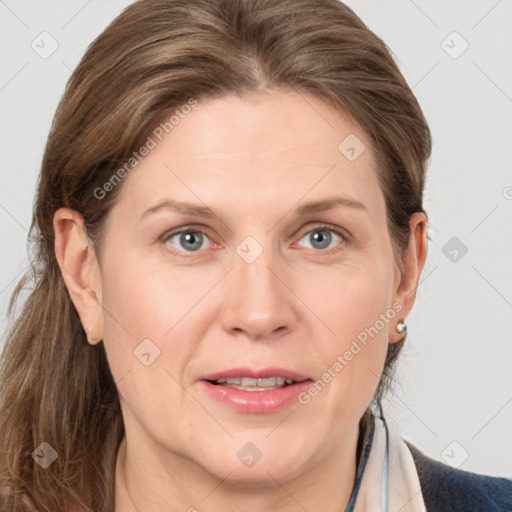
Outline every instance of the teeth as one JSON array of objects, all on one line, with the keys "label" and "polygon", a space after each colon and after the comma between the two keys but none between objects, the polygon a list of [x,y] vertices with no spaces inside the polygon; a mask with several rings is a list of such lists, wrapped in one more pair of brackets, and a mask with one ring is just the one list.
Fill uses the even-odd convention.
[{"label": "teeth", "polygon": [[293,379],[290,379],[279,376],[273,376],[275,377],[263,378],[248,378],[244,377],[238,378],[220,378],[215,381],[218,384],[229,384],[239,386],[243,388],[252,388],[257,387],[262,388],[266,388],[283,387],[285,383],[289,385],[294,383]]}]

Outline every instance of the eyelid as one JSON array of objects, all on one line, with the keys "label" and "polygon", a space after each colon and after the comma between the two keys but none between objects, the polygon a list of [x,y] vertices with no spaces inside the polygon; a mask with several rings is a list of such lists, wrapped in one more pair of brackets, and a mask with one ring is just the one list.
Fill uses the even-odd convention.
[{"label": "eyelid", "polygon": [[301,238],[306,234],[310,232],[310,231],[323,229],[329,231],[331,231],[339,235],[345,242],[349,241],[351,237],[349,232],[345,229],[338,226],[333,225],[327,222],[317,221],[319,222],[313,222],[313,225],[309,225],[298,231],[302,234]]}]

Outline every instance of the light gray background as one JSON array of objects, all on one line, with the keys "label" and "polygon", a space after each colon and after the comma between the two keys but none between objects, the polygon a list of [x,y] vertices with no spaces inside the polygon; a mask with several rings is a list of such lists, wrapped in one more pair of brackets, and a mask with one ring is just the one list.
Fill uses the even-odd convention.
[{"label": "light gray background", "polygon": [[[512,476],[512,250],[512,1],[508,0],[365,0],[351,0],[346,2],[390,47],[423,108],[433,134],[434,148],[427,182],[425,206],[429,215],[431,240],[428,257],[413,314],[408,318],[409,338],[400,360],[395,396],[390,396],[386,404],[387,416],[402,434],[431,456],[467,470],[494,475]],[[98,0],[80,1],[0,0],[0,145],[1,163],[0,212],[0,329],[5,332],[7,301],[27,262],[26,236],[30,222],[36,182],[50,123],[68,77],[91,42],[130,1]],[[42,45],[40,33],[46,31],[59,43],[56,51],[44,60],[31,47],[31,43]],[[460,55],[466,40],[470,47]],[[461,243],[468,248],[464,255]]]}]

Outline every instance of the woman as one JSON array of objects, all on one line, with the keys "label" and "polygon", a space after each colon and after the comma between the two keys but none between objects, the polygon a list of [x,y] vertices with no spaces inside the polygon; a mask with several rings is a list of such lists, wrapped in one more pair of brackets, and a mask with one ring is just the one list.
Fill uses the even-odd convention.
[{"label": "woman", "polygon": [[32,227],[38,250],[33,270],[18,287],[14,298],[31,276],[35,284],[5,345],[0,376],[1,401],[1,511],[257,511],[512,510],[512,481],[466,473],[431,461],[387,426],[379,404],[406,336],[406,318],[411,311],[426,256],[426,215],[421,201],[432,140],[423,113],[385,46],[348,7],[334,0],[157,0],[132,3],[91,45],[71,78],[55,117],[45,152]]}]

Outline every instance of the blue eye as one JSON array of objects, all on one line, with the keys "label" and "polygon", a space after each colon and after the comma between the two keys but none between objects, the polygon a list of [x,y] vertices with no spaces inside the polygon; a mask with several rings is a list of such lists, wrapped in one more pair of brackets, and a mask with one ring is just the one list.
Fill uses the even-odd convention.
[{"label": "blue eye", "polygon": [[323,250],[329,246],[333,239],[332,234],[339,239],[344,240],[344,237],[334,229],[321,226],[307,232],[305,236],[300,240],[307,239],[313,245],[312,249],[319,249]]},{"label": "blue eye", "polygon": [[184,248],[188,253],[190,249],[193,253],[194,252],[201,248],[204,236],[208,236],[204,232],[196,230],[194,231],[181,231],[166,237],[165,241],[171,240],[173,238],[178,237],[178,243],[182,246],[177,249]]},{"label": "blue eye", "polygon": [[[205,239],[210,240],[207,234],[203,231],[199,229],[187,229],[167,234],[162,237],[163,242],[167,245],[178,251],[178,253],[184,253],[198,252],[203,246]],[[339,239],[338,246],[347,241],[346,237],[339,231],[329,226],[324,225],[316,226],[305,233],[300,240],[307,239],[311,245],[310,249],[318,249],[318,252],[324,252],[328,254],[341,249],[335,247],[334,250],[326,250],[334,240]],[[169,241],[176,239],[174,244]]]}]

